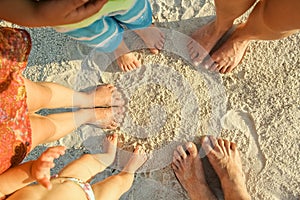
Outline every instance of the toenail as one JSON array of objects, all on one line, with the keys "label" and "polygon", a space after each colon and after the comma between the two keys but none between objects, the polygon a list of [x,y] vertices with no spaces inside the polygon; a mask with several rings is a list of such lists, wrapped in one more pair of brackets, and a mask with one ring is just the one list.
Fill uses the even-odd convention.
[{"label": "toenail", "polygon": [[191,143],[188,143],[187,146],[187,148],[191,149],[193,147]]}]

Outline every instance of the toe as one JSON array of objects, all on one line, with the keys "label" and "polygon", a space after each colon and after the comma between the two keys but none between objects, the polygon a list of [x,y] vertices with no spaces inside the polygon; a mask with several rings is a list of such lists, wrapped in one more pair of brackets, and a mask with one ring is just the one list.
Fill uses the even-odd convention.
[{"label": "toe", "polygon": [[224,145],[227,155],[230,155],[231,154],[230,143],[228,140],[224,139]]},{"label": "toe", "polygon": [[187,155],[185,151],[182,146],[178,146],[177,148],[177,152],[178,152],[181,158],[186,159],[187,157]]},{"label": "toe", "polygon": [[230,144],[230,148],[232,151],[236,151],[237,150],[237,146],[236,143],[232,142]]},{"label": "toe", "polygon": [[195,59],[199,57],[199,53],[197,51],[193,50],[191,50],[190,53],[190,57],[195,63],[196,60]]},{"label": "toe", "polygon": [[189,153],[191,157],[195,158],[198,154],[197,148],[195,144],[191,142],[188,142],[186,145],[187,150]]},{"label": "toe", "polygon": [[203,62],[203,64],[202,64],[205,69],[211,69],[212,65],[216,64],[215,63],[214,60],[213,60],[210,58],[206,58]]},{"label": "toe", "polygon": [[149,49],[152,54],[158,54],[159,52],[160,51],[156,48],[151,48]]},{"label": "toe", "polygon": [[202,144],[201,146],[204,150],[206,154],[208,154],[213,150],[211,142],[209,138],[207,137],[209,136],[203,136],[201,139],[201,144]]},{"label": "toe", "polygon": [[230,66],[229,65],[224,73],[226,73],[224,74],[232,72],[232,70],[236,67],[233,65]]},{"label": "toe", "polygon": [[141,65],[141,63],[137,60],[136,60],[133,62],[136,68],[140,67]]},{"label": "toe", "polygon": [[220,73],[225,74],[226,70],[227,72],[228,67],[226,66],[224,66],[220,68],[219,71]]},{"label": "toe", "polygon": [[223,138],[218,138],[217,140],[217,144],[216,148],[218,148],[219,145],[220,152],[226,153],[227,152],[225,146],[225,140],[221,139]]},{"label": "toe", "polygon": [[175,160],[181,163],[182,162],[182,158],[178,152],[178,151],[175,150],[173,153],[173,162]]}]

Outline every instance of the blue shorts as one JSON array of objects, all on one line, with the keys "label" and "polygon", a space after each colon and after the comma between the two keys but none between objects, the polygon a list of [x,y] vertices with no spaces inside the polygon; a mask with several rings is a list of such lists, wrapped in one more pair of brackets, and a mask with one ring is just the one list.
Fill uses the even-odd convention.
[{"label": "blue shorts", "polygon": [[84,28],[74,29],[70,31],[64,32],[72,38],[81,42],[82,43],[94,48],[98,51],[105,52],[112,52],[118,47],[121,42],[123,38],[124,26],[132,30],[145,28],[150,26],[152,22],[152,10],[150,4],[148,0],[136,0],[133,6],[128,10],[115,12],[105,16],[103,16],[92,24]]}]

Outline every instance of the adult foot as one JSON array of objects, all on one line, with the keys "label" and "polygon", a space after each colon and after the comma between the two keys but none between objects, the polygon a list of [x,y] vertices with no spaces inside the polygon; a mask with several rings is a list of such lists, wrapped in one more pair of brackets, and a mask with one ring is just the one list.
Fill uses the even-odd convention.
[{"label": "adult foot", "polygon": [[152,24],[150,27],[142,29],[135,30],[134,32],[136,32],[141,38],[144,42],[147,47],[149,48],[150,52],[154,54],[158,54],[161,49],[162,51],[165,41],[165,36],[163,32]]},{"label": "adult foot", "polygon": [[115,51],[114,53],[117,59],[117,63],[119,67],[121,70],[126,72],[137,68],[141,66],[141,63],[136,57],[133,53],[132,54],[123,40],[121,43]]},{"label": "adult foot", "polygon": [[99,126],[100,128],[107,129],[116,129],[120,124],[123,118],[124,108],[122,107],[111,107],[109,108],[96,108],[94,109],[95,113],[95,119],[94,119],[92,124]]},{"label": "adult foot", "polygon": [[194,64],[194,65],[198,66],[204,59],[209,53],[219,40],[231,26],[232,24],[223,27],[219,27],[216,25],[216,21],[213,21],[203,26],[198,29],[191,35],[192,39],[188,43],[187,47],[191,58]]},{"label": "adult foot", "polygon": [[205,151],[209,160],[209,161],[220,179],[225,199],[251,199],[251,198],[247,191],[246,187],[244,174],[242,170],[242,165],[238,149],[237,150],[236,144],[227,140],[217,139],[212,136],[206,136],[201,138],[202,147]]},{"label": "adult foot", "polygon": [[103,165],[104,169],[108,166],[112,164],[115,159],[116,152],[117,146],[118,135],[114,133],[115,134],[109,135],[107,135],[103,145],[104,147],[103,149],[104,153],[100,154],[92,154],[93,157]]},{"label": "adult foot", "polygon": [[124,99],[123,101],[120,91],[119,93],[116,87],[115,87],[111,84],[103,84],[105,85],[98,86],[94,94],[95,95],[94,102],[94,106],[110,107],[113,106],[120,106],[124,105]]},{"label": "adult foot", "polygon": [[211,55],[211,60],[208,62],[204,63],[204,67],[208,69],[210,69],[214,71],[218,71],[221,73],[228,73],[232,71],[241,61],[242,60],[247,48],[250,41],[250,40],[242,38],[240,33],[244,25],[245,24],[240,24],[224,44]]},{"label": "adult foot", "polygon": [[189,142],[185,144],[188,154],[184,150],[183,146],[178,146],[176,151],[174,151],[173,156],[172,169],[173,167],[174,172],[180,183],[187,192],[189,196],[192,200],[205,199],[215,199],[217,198],[213,195],[206,182],[203,167],[200,158],[198,154],[197,148],[194,143]]},{"label": "adult foot", "polygon": [[134,151],[133,154],[130,159],[127,163],[122,171],[128,173],[133,174],[144,164],[147,159],[147,157],[144,150],[143,150],[141,146],[137,146]]}]

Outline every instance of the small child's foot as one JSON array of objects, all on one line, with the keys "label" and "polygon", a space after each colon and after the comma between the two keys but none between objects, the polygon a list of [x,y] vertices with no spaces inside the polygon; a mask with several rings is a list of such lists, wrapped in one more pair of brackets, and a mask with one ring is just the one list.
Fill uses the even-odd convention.
[{"label": "small child's foot", "polygon": [[98,161],[105,167],[109,166],[110,165],[114,162],[116,153],[117,145],[118,136],[115,132],[114,134],[106,136],[106,138],[103,145],[104,147],[103,151],[105,152],[101,154],[93,154],[92,156]]},{"label": "small child's foot", "polygon": [[94,101],[95,106],[109,107],[112,106],[120,106],[124,105],[124,100],[123,100],[121,95],[120,92],[119,93],[116,87],[115,87],[111,84],[103,84],[105,85],[98,86],[95,92],[95,96]]},{"label": "small child's foot", "polygon": [[133,174],[144,164],[147,159],[147,157],[144,150],[140,147],[142,146],[137,146],[134,151],[133,154],[122,171],[128,173]]},{"label": "small child's foot", "polygon": [[154,54],[158,54],[161,49],[162,51],[165,41],[165,36],[163,32],[152,24],[150,27],[142,29],[135,30],[135,31],[141,38],[144,42],[147,47],[149,48],[150,52]]},{"label": "small child's foot", "polygon": [[118,48],[114,52],[117,59],[117,63],[119,67],[122,71],[129,72],[127,71],[133,70],[141,66],[141,62],[138,60],[134,54],[130,52],[130,51],[126,45],[124,41],[122,41]]}]

